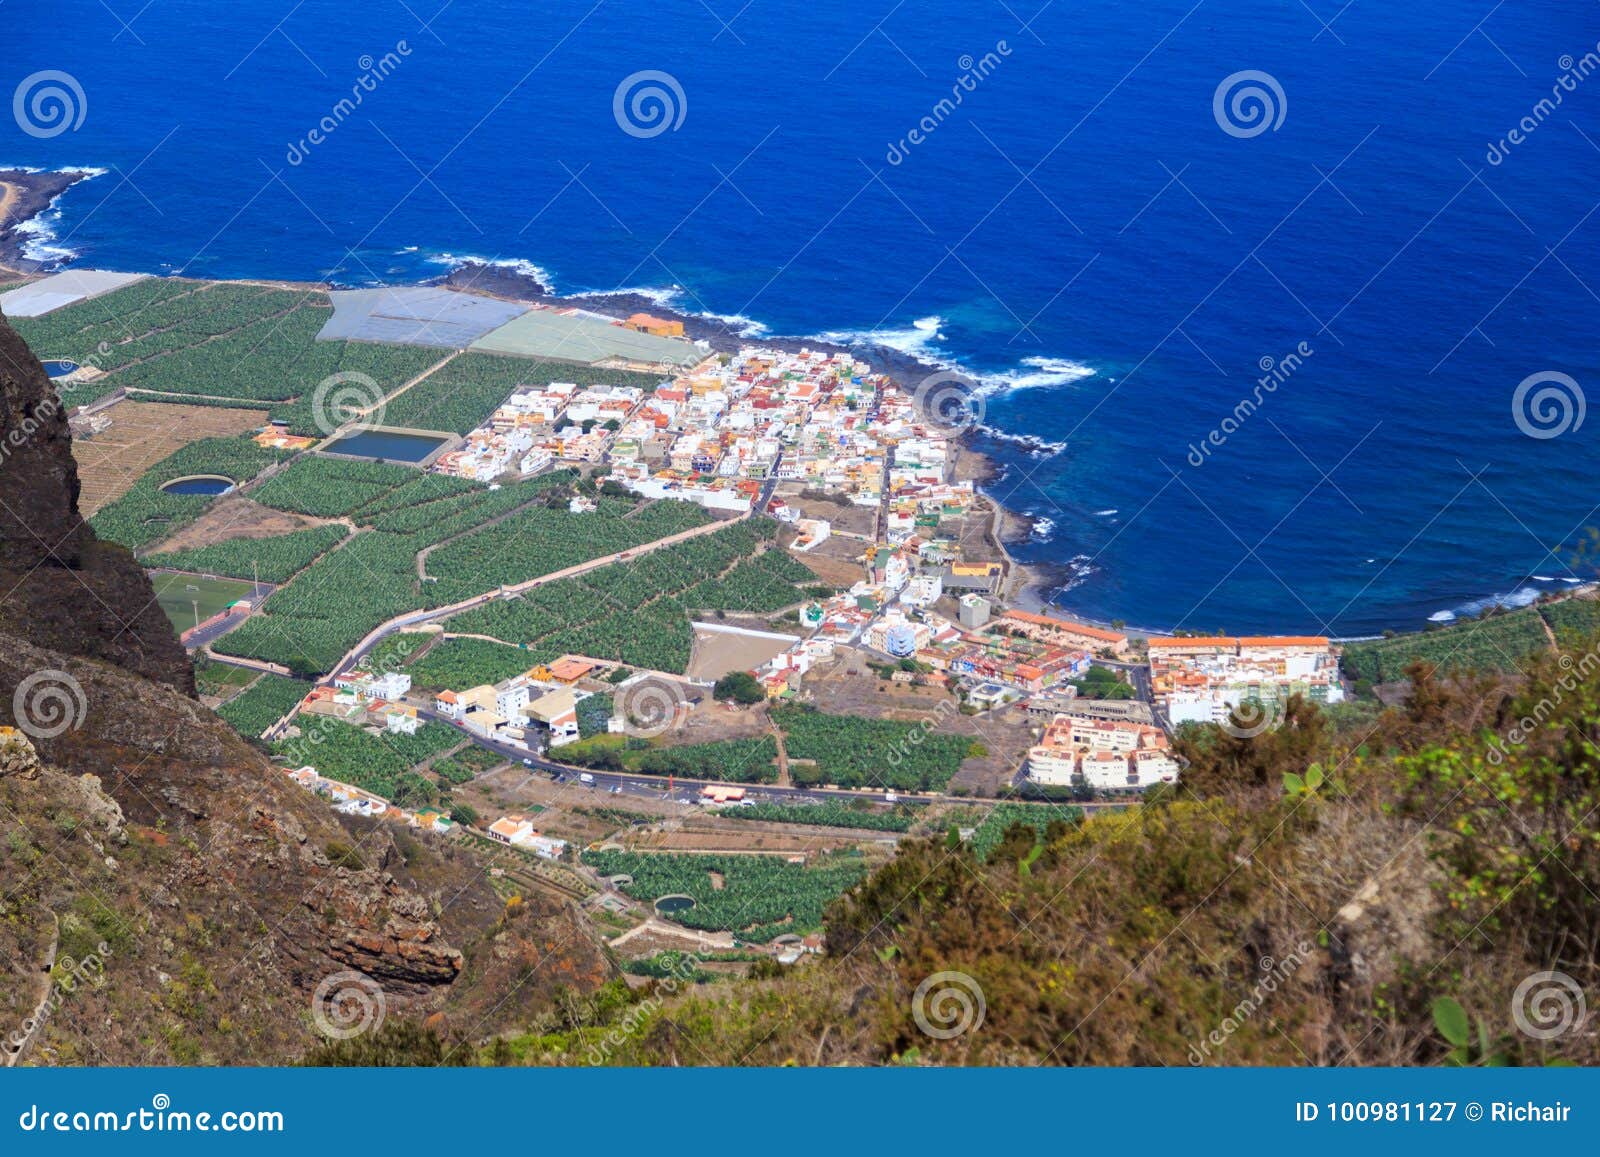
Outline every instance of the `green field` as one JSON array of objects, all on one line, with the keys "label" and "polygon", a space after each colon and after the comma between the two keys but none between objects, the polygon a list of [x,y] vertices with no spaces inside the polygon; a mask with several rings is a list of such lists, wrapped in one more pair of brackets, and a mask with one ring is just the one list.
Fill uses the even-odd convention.
[{"label": "green field", "polygon": [[682,672],[689,662],[692,646],[691,615],[708,611],[772,613],[798,603],[803,598],[796,585],[812,577],[809,571],[781,550],[762,550],[776,535],[776,522],[760,519],[730,523],[715,532],[582,575],[530,590],[516,600],[491,603],[452,618],[447,626],[452,631],[485,635],[527,646],[535,662],[565,653],[582,654],[655,670]]},{"label": "green field", "polygon": [[315,336],[332,312],[325,291],[157,277],[33,318],[16,319],[16,328],[32,348],[101,368],[106,375],[74,392],[73,401],[81,404],[120,387],[138,391],[139,399],[207,404],[269,403],[273,417],[288,421],[296,433],[317,434],[310,401],[318,384],[336,372],[364,373],[388,393],[444,357],[442,351],[341,341],[318,342]]},{"label": "green field", "polygon": [[1445,674],[1459,674],[1471,671],[1488,674],[1520,672],[1530,657],[1550,650],[1550,642],[1543,625],[1548,623],[1560,646],[1568,648],[1584,643],[1600,626],[1600,604],[1583,598],[1570,600],[1493,615],[1424,632],[1346,645],[1341,660],[1345,672],[1353,678],[1378,683],[1405,679],[1405,669],[1414,661],[1426,661]]},{"label": "green field", "polygon": [[262,674],[253,685],[217,709],[218,714],[246,739],[259,739],[264,732],[292,709],[311,690],[308,684],[268,673]]},{"label": "green field", "polygon": [[194,575],[170,573],[150,573],[160,605],[179,632],[189,629],[219,612],[238,599],[249,597],[254,588],[250,582],[218,578],[204,578]]},{"label": "green field", "polygon": [[583,862],[603,875],[629,874],[634,882],[622,886],[623,893],[646,902],[677,893],[694,898],[695,907],[673,913],[671,919],[686,926],[711,931],[734,931],[744,942],[761,943],[785,933],[803,934],[820,927],[825,906],[865,877],[865,863],[857,854],[821,855],[810,865],[797,865],[776,857],[753,855],[673,855],[606,851],[584,853]]},{"label": "green field", "polygon": [[200,515],[216,500],[214,496],[173,494],[159,488],[173,479],[194,474],[224,475],[242,486],[284,456],[260,447],[245,437],[215,437],[190,443],[154,465],[121,497],[95,514],[90,522],[97,535],[136,551],[171,534]]}]

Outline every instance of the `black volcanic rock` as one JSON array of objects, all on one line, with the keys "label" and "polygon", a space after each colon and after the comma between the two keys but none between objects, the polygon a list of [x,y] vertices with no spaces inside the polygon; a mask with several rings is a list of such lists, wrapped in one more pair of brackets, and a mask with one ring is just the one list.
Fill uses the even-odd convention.
[{"label": "black volcanic rock", "polygon": [[78,512],[79,483],[65,408],[59,401],[39,360],[0,316],[0,630],[55,652],[101,659],[190,695],[195,693],[192,667],[141,566],[125,548],[100,541]]}]

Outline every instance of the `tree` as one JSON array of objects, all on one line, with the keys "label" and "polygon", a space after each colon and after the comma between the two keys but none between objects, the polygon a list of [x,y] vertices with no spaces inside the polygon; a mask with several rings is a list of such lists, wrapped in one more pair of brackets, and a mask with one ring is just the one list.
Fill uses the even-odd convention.
[{"label": "tree", "polygon": [[415,808],[432,804],[437,797],[436,788],[428,779],[414,772],[407,772],[400,775],[396,781],[392,799],[396,805],[405,808]]},{"label": "tree", "polygon": [[766,697],[764,688],[749,672],[737,671],[728,674],[716,681],[713,690],[713,695],[716,700],[723,701],[731,700],[742,705],[752,705],[763,701]]},{"label": "tree", "polygon": [[475,826],[479,820],[479,813],[471,805],[463,803],[455,803],[451,810],[450,817],[454,822],[468,826]]}]

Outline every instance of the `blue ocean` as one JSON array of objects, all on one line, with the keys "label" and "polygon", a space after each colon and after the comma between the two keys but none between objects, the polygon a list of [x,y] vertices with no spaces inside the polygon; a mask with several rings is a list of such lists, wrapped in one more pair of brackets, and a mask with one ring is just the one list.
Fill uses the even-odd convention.
[{"label": "blue ocean", "polygon": [[[629,0],[301,0],[9,0],[0,11],[13,116],[0,119],[0,164],[104,169],[63,196],[34,249],[95,266],[220,277],[331,278],[348,284],[429,279],[465,255],[538,266],[561,292],[645,287],[684,310],[744,319],[754,332],[877,340],[962,368],[984,383],[981,446],[1002,468],[990,491],[1037,522],[1019,557],[1048,569],[1058,604],[1082,615],[1147,627],[1366,634],[1590,579],[1577,547],[1600,516],[1596,465],[1600,395],[1600,5],[1564,0],[1383,5],[1332,0],[845,0],[640,3]],[[82,122],[50,134],[23,131],[30,78],[65,72]]]}]

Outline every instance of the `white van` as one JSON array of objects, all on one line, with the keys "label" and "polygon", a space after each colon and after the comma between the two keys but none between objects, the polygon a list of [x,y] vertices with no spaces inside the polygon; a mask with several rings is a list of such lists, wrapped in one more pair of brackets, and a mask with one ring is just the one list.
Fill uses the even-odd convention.
[{"label": "white van", "polygon": [[596,781],[594,775],[587,773],[581,773],[579,777],[580,782],[586,785],[594,785]]}]

